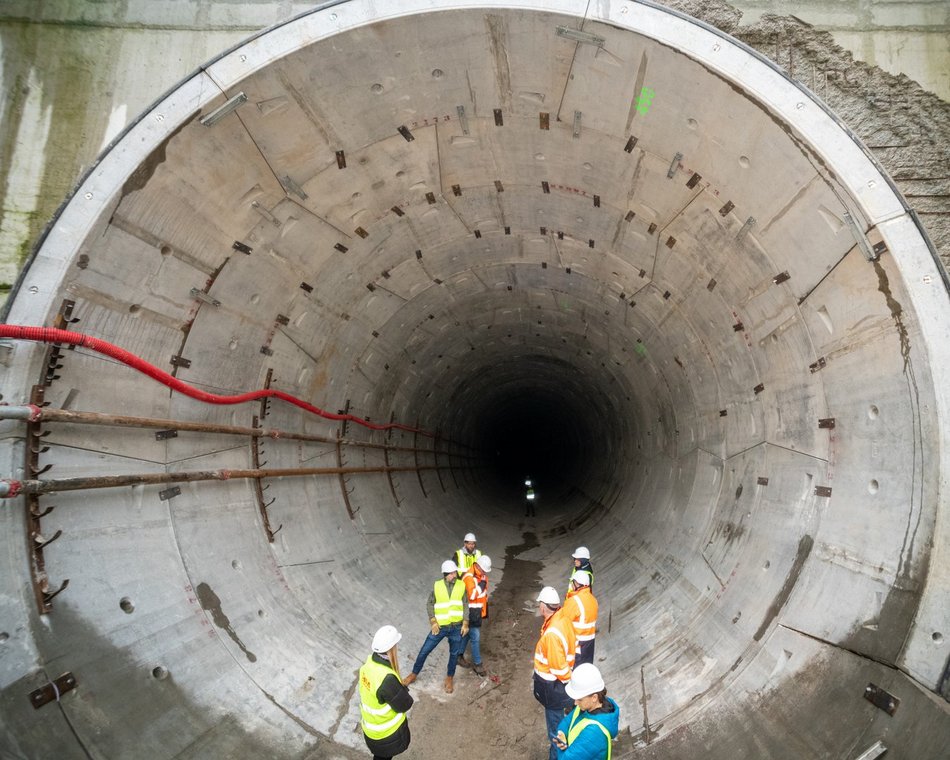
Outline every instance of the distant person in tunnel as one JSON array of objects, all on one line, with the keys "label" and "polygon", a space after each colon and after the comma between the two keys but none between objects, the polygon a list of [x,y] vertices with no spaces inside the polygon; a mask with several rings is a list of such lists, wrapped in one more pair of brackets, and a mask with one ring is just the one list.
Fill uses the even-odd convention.
[{"label": "distant person in tunnel", "polygon": [[565,689],[567,695],[574,700],[575,709],[561,720],[554,742],[558,760],[610,760],[612,753],[612,741],[617,738],[619,727],[619,707],[615,701],[607,696],[606,687],[600,671],[593,664],[585,663],[575,667],[570,681]]},{"label": "distant person in tunnel", "polygon": [[544,619],[534,655],[533,691],[535,698],[544,706],[546,727],[549,744],[549,760],[557,760],[558,749],[554,743],[558,725],[573,704],[572,699],[565,693],[565,686],[570,681],[575,657],[576,639],[571,621],[562,611],[559,595],[553,587],[547,586],[542,589],[537,598],[540,613]]},{"label": "distant person in tunnel", "polygon": [[372,642],[372,653],[359,670],[359,691],[361,706],[361,725],[365,741],[375,760],[386,760],[405,751],[411,742],[407,714],[414,701],[407,688],[401,683],[397,655],[397,644],[401,638],[399,631],[392,625],[385,625],[377,631]]},{"label": "distant person in tunnel", "polygon": [[482,663],[480,647],[480,639],[482,623],[488,616],[488,574],[491,570],[491,560],[489,556],[483,555],[476,562],[463,576],[468,603],[468,608],[467,612],[469,629],[462,637],[458,659],[458,664],[464,667],[469,667],[470,663],[465,659],[465,650],[471,640],[472,659],[471,666],[477,675],[482,677],[487,675]]},{"label": "distant person in tunnel", "polygon": [[568,592],[571,590],[571,584],[577,572],[584,571],[589,574],[590,581],[588,585],[592,588],[594,574],[591,562],[591,555],[587,546],[579,546],[572,555],[573,560],[573,564],[569,581]]},{"label": "distant person in tunnel", "polygon": [[526,480],[525,483],[526,487],[525,500],[525,517],[535,517],[535,511],[536,493],[533,487],[531,480]]},{"label": "distant person in tunnel", "polygon": [[463,546],[455,552],[453,557],[449,558],[454,561],[458,568],[458,572],[462,574],[468,571],[483,554],[477,548],[477,540],[474,533],[467,533],[463,540]]},{"label": "distant person in tunnel", "polygon": [[598,609],[598,603],[590,588],[590,574],[582,569],[574,572],[564,606],[564,612],[571,620],[577,640],[577,651],[575,661],[575,668],[582,663],[593,663]]},{"label": "distant person in tunnel", "polygon": [[442,565],[443,578],[435,582],[427,603],[431,631],[427,636],[414,663],[412,671],[402,682],[407,686],[415,682],[428,656],[444,638],[449,639],[449,657],[444,687],[445,693],[452,693],[454,689],[454,678],[462,636],[468,633],[468,621],[464,619],[465,593],[465,585],[458,577],[458,566],[451,560],[446,560]]}]

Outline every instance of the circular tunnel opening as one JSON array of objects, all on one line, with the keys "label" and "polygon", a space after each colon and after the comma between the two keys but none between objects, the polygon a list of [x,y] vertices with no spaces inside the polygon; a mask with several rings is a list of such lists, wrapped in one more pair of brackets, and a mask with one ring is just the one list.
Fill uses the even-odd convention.
[{"label": "circular tunnel opening", "polygon": [[506,504],[515,513],[527,512],[527,493],[530,488],[534,510],[540,516],[557,517],[575,507],[578,495],[592,490],[590,484],[603,480],[608,464],[622,448],[622,414],[616,407],[618,399],[607,396],[603,389],[618,381],[605,370],[599,376],[594,369],[580,370],[571,359],[548,355],[534,355],[522,347],[512,347],[510,356],[499,355],[493,367],[464,368],[453,382],[458,383],[441,411],[439,428],[450,437],[465,441],[483,456],[479,482],[485,496],[476,497]]}]

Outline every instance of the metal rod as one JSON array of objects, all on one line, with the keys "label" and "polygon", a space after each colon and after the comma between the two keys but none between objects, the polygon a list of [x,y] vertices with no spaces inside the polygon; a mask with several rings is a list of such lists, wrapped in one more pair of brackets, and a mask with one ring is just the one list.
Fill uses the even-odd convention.
[{"label": "metal rod", "polygon": [[420,466],[300,468],[274,469],[230,469],[160,473],[146,473],[109,476],[97,476],[42,480],[0,481],[8,494],[42,494],[69,491],[120,487],[134,485],[153,485],[170,483],[287,477],[314,475],[335,475],[365,473],[408,472],[426,469],[437,469],[433,464]]},{"label": "metal rod", "polygon": [[[23,406],[0,406],[0,419],[72,423],[137,428],[173,429],[183,431],[242,435],[279,439],[300,440],[336,444],[338,439],[320,435],[290,432],[273,429],[194,422],[159,418],[126,416],[92,412],[81,412],[49,407]],[[341,442],[348,445],[366,448],[388,449],[394,451],[418,451],[431,453],[433,449],[395,446],[343,438]],[[453,455],[464,458],[476,458],[461,454]]]}]

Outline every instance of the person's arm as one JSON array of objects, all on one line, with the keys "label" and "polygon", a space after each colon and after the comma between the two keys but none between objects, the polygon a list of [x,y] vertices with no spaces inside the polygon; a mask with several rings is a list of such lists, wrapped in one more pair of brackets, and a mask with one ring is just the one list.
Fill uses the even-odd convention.
[{"label": "person's arm", "polygon": [[435,594],[433,588],[430,592],[427,602],[427,607],[426,607],[429,620],[432,621],[435,617],[435,612],[434,608],[435,602]]},{"label": "person's arm", "polygon": [[544,653],[548,660],[548,666],[552,675],[554,675],[561,683],[565,684],[570,681],[572,666],[572,662],[569,662],[561,638],[549,630],[544,633],[545,644]]},{"label": "person's arm", "polygon": [[396,676],[390,673],[383,680],[380,686],[377,690],[376,696],[379,701],[390,705],[395,712],[403,713],[407,712],[412,706],[414,701],[407,687],[402,684]]}]

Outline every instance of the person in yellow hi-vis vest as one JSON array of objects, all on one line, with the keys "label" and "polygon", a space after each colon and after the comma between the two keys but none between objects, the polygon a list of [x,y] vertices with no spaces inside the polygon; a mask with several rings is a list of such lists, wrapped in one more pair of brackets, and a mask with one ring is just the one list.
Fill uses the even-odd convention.
[{"label": "person in yellow hi-vis vest", "polygon": [[557,736],[552,740],[557,750],[557,760],[612,760],[612,741],[618,736],[619,722],[619,705],[606,695],[606,687],[600,671],[593,664],[583,663],[574,667],[570,681],[565,688],[565,693],[575,701],[575,708],[562,719],[558,726]]},{"label": "person in yellow hi-vis vest", "polygon": [[410,732],[406,714],[413,704],[413,699],[408,690],[401,682],[397,654],[397,644],[402,636],[393,625],[385,625],[376,632],[372,642],[372,653],[359,670],[359,691],[361,706],[361,725],[365,741],[375,760],[386,760],[405,751],[410,743]]},{"label": "person in yellow hi-vis vest", "polygon": [[407,686],[415,682],[428,656],[436,647],[443,638],[448,638],[450,650],[444,689],[446,693],[452,693],[454,689],[454,675],[457,665],[457,659],[461,649],[461,637],[468,633],[469,627],[468,621],[464,619],[466,592],[465,584],[458,576],[458,568],[454,561],[446,560],[442,565],[442,579],[435,581],[427,606],[431,629],[422,646],[413,666],[412,672],[404,678],[403,683]]}]

